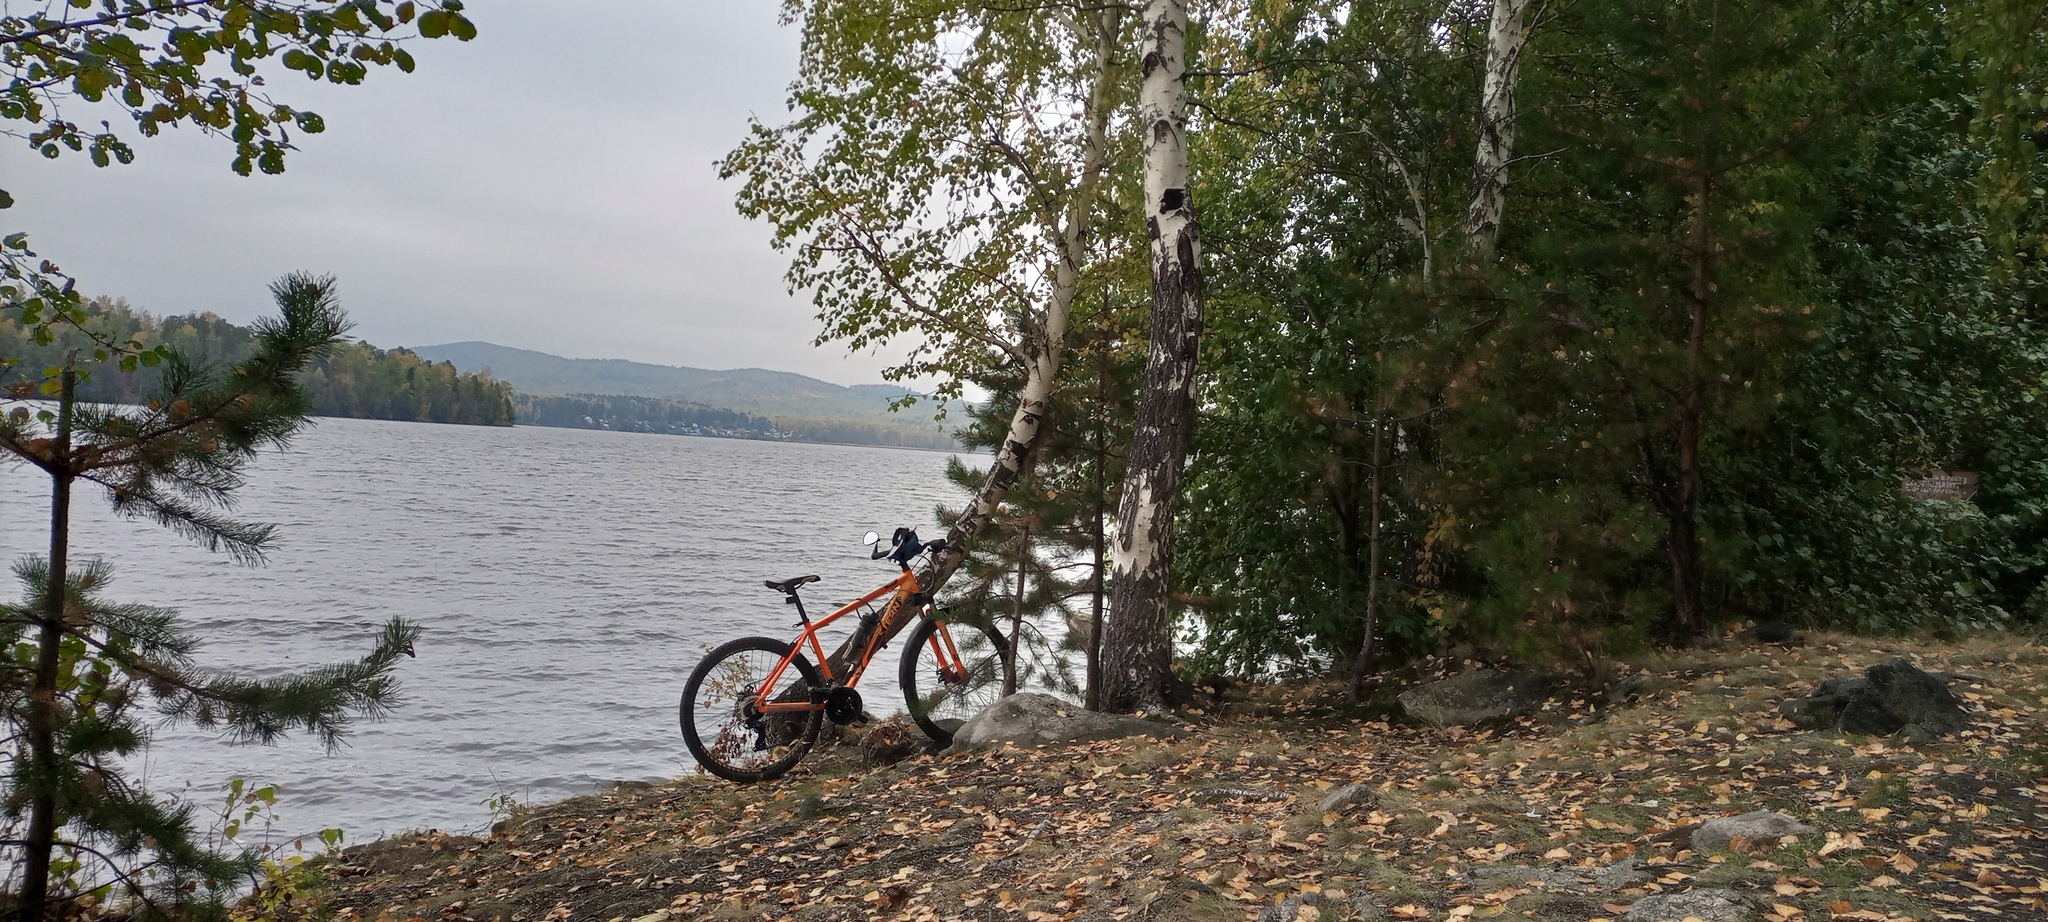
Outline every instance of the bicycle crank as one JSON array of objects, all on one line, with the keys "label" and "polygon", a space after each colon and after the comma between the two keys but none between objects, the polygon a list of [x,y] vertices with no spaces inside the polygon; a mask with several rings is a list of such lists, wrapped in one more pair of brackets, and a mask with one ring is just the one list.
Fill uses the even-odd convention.
[{"label": "bicycle crank", "polygon": [[858,722],[864,719],[865,715],[860,694],[853,688],[841,686],[830,689],[825,695],[825,714],[835,723],[843,725]]}]

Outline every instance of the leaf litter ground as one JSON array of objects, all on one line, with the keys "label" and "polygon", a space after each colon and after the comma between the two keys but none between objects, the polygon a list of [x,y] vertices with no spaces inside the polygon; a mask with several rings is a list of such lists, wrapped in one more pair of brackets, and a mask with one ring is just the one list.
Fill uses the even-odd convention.
[{"label": "leaf litter ground", "polygon": [[[1739,892],[1763,921],[2048,919],[2048,648],[2020,637],[1988,634],[1946,646],[1821,637],[1801,645],[1694,650],[1626,664],[1628,694],[1563,695],[1513,726],[1480,731],[1423,729],[1372,718],[1325,686],[1260,689],[1248,700],[1182,713],[1188,737],[918,758],[881,768],[861,767],[855,745],[823,750],[784,780],[745,788],[699,776],[524,810],[489,838],[422,832],[351,849],[330,864],[315,913],[354,921],[665,922],[679,919],[1245,920],[1262,912],[1300,922],[1357,918],[1612,920],[1643,896],[1712,887]],[[1779,702],[1899,654],[1957,678],[1973,727],[1959,738],[1929,743],[1800,731],[1776,717]],[[1708,818],[1759,809],[1780,810],[1817,828],[1815,834],[1700,856],[1689,849],[1689,831]],[[1329,789],[1363,782],[1376,795],[1341,813],[1318,810]]]}]

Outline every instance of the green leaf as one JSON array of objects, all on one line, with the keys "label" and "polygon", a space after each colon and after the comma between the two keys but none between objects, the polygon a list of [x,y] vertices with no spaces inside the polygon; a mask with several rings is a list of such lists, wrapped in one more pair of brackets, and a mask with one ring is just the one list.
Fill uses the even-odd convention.
[{"label": "green leaf", "polygon": [[434,39],[446,35],[449,31],[452,15],[444,11],[438,10],[432,10],[419,15],[419,33],[423,38]]},{"label": "green leaf", "polygon": [[450,31],[458,40],[466,42],[476,38],[477,31],[473,23],[466,18],[455,14],[451,14]]}]

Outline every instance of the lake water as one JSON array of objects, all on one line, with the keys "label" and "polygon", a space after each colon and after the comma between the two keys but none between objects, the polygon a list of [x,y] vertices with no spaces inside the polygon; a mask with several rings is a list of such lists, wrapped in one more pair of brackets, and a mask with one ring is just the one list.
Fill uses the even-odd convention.
[{"label": "lake water", "polygon": [[[246,520],[278,523],[277,543],[264,568],[241,567],[146,522],[115,518],[100,494],[81,487],[74,505],[74,560],[102,554],[116,567],[106,598],[176,607],[204,646],[202,665],[258,671],[352,659],[367,651],[379,625],[400,614],[424,626],[417,658],[401,664],[404,702],[385,722],[358,724],[345,750],[331,756],[303,737],[273,747],[231,746],[186,728],[161,729],[145,765],[151,789],[212,806],[231,777],[279,786],[279,830],[289,836],[338,825],[352,843],[416,828],[478,829],[491,820],[486,800],[502,793],[526,802],[559,799],[621,779],[659,780],[695,771],[677,728],[677,702],[688,671],[707,648],[744,634],[792,635],[794,612],[760,582],[816,572],[825,578],[805,591],[812,612],[821,613],[894,577],[892,564],[870,561],[859,536],[907,524],[934,538],[933,505],[963,498],[943,477],[947,455],[933,452],[523,427],[506,429],[323,418],[288,451],[255,462],[235,514]],[[48,483],[32,468],[0,466],[0,557],[45,551]],[[894,647],[862,687],[871,709],[881,714],[894,700]]]}]

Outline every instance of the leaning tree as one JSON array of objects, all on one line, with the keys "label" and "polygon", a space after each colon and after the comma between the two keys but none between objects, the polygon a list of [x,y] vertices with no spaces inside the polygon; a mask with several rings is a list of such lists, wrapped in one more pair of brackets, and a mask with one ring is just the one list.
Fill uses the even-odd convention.
[{"label": "leaning tree", "polygon": [[[965,382],[997,367],[1023,381],[1007,433],[980,488],[950,528],[947,549],[920,581],[928,593],[937,593],[1033,458],[1065,351],[1070,313],[1092,258],[1090,241],[1111,163],[1125,21],[1119,6],[1064,1],[1004,8],[952,0],[807,0],[786,5],[784,17],[802,27],[802,64],[791,92],[792,120],[778,127],[760,123],[720,166],[723,176],[740,178],[739,211],[774,225],[776,246],[791,253],[790,287],[811,291],[824,330],[818,339],[866,349],[900,336],[910,341],[909,357],[887,372],[889,379],[938,378],[940,397],[958,396]],[[868,641],[865,625],[834,654],[834,669]]]}]

